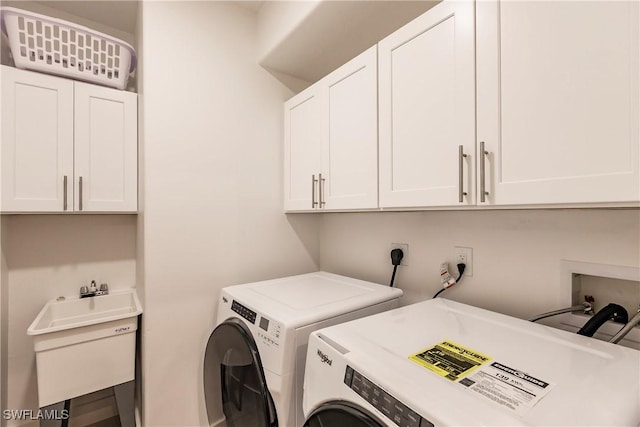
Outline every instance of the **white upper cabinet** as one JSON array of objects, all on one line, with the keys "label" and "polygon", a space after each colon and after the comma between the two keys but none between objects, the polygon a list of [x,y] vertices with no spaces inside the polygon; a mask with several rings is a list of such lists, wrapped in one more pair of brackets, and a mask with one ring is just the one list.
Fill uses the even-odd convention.
[{"label": "white upper cabinet", "polygon": [[322,163],[322,178],[320,192],[321,201],[326,209],[353,209],[376,208],[378,204],[377,164],[378,140],[377,117],[377,79],[376,48],[375,46],[327,76],[322,82],[321,86],[324,92],[324,109],[323,117],[326,122],[323,126]]},{"label": "white upper cabinet", "polygon": [[46,212],[67,210],[72,210],[73,160],[73,82],[41,74],[21,71],[14,68],[1,66],[2,87],[1,100],[2,105],[1,114],[1,174],[2,212],[39,211]]},{"label": "white upper cabinet", "polygon": [[312,86],[284,103],[284,135],[285,139],[284,150],[284,207],[286,211],[312,210],[318,206],[317,189],[321,163],[322,113],[319,86]]},{"label": "white upper cabinet", "polygon": [[477,2],[477,84],[478,142],[484,142],[487,155],[477,158],[485,163],[486,204],[505,205],[631,202],[640,201],[639,146],[639,3],[635,1],[618,2],[610,1],[581,2],[558,1],[538,1]]},{"label": "white upper cabinet", "polygon": [[137,212],[137,94],[110,89],[28,71],[1,66],[2,92],[1,190],[2,212],[64,212],[76,211],[99,212]]},{"label": "white upper cabinet", "polygon": [[77,189],[74,204],[75,211],[128,211],[135,212],[137,208],[137,95],[131,92],[121,91],[83,83],[75,82],[75,174]]},{"label": "white upper cabinet", "polygon": [[380,207],[465,206],[475,204],[475,135],[474,6],[473,2],[443,2],[389,36],[379,43],[379,126],[380,136],[379,165]]},{"label": "white upper cabinet", "polygon": [[374,46],[285,103],[285,140],[284,207],[286,211],[354,209],[377,208],[377,75],[376,48]]}]

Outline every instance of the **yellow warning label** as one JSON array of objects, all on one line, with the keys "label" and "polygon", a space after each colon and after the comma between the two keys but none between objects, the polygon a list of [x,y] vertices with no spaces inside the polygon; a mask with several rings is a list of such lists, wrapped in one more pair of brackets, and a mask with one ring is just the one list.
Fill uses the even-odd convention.
[{"label": "yellow warning label", "polygon": [[448,340],[409,356],[410,360],[444,377],[453,381],[459,380],[471,372],[476,368],[490,361],[491,357],[478,352]]}]

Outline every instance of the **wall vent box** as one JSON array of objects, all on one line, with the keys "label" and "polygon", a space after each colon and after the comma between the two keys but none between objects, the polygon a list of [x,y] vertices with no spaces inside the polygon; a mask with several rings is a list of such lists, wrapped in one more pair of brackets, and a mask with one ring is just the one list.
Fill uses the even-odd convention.
[{"label": "wall vent box", "polygon": [[[561,263],[563,284],[566,291],[566,306],[582,304],[585,294],[595,297],[594,308],[595,313],[609,303],[615,303],[625,307],[631,319],[640,308],[640,268],[636,267],[620,266],[564,260]],[[574,332],[581,328],[590,317],[581,313],[573,313],[558,316],[549,319],[551,325]],[[607,341],[615,335],[623,325],[619,323],[606,322],[593,337]],[[640,350],[640,327],[636,327],[619,344]]]}]

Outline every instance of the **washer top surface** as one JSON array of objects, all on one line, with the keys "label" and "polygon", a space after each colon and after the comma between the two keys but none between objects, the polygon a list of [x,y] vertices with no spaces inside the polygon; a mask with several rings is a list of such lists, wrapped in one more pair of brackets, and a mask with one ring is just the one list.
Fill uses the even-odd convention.
[{"label": "washer top surface", "polygon": [[296,327],[312,323],[340,315],[355,310],[398,298],[404,293],[399,289],[325,272],[315,272],[294,276],[227,287],[223,289],[223,293],[243,304],[290,327]]},{"label": "washer top surface", "polygon": [[[365,318],[319,330],[313,334],[342,353],[346,363],[365,377],[437,425],[640,425],[640,352],[624,347],[439,298],[407,306]],[[456,373],[453,367],[472,362],[474,358],[487,360],[463,373]],[[438,372],[440,366],[449,372]],[[447,348],[446,341],[456,348]],[[334,387],[346,387],[343,383]]]}]

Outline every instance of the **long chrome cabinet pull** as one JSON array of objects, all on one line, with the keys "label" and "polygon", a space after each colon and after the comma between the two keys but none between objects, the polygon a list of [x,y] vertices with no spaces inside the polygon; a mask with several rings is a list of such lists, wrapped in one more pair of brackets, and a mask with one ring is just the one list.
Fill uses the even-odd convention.
[{"label": "long chrome cabinet pull", "polygon": [[319,201],[320,199],[319,208],[323,208],[325,204],[324,197],[324,190],[325,178],[323,178],[321,172],[319,175]]},{"label": "long chrome cabinet pull", "polygon": [[79,178],[79,210],[82,211],[83,209],[83,179],[81,175]]},{"label": "long chrome cabinet pull", "polygon": [[480,201],[485,203],[486,199],[486,195],[489,195],[489,192],[486,191],[485,178],[485,158],[489,153],[485,149],[485,142],[481,140],[480,145]]},{"label": "long chrome cabinet pull", "polygon": [[68,180],[66,174],[63,179],[63,209],[65,212],[68,208],[68,204],[67,199],[68,193],[67,184]]},{"label": "long chrome cabinet pull", "polygon": [[459,145],[459,157],[458,162],[459,172],[458,176],[459,180],[459,203],[463,203],[464,197],[468,193],[463,191],[463,174],[464,160],[467,156],[463,150],[463,145]]},{"label": "long chrome cabinet pull", "polygon": [[319,181],[315,178],[315,174],[313,175],[312,176],[312,209],[315,209],[318,204],[318,203],[316,200],[316,183]]}]

